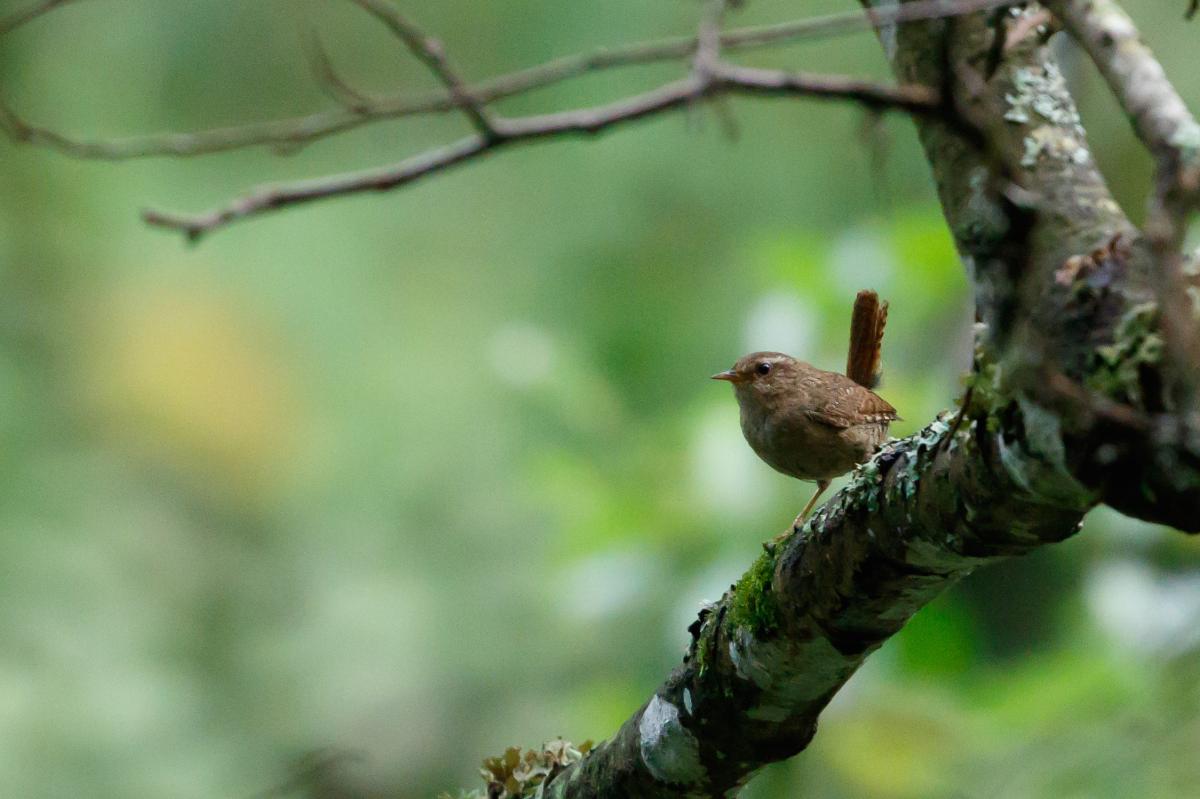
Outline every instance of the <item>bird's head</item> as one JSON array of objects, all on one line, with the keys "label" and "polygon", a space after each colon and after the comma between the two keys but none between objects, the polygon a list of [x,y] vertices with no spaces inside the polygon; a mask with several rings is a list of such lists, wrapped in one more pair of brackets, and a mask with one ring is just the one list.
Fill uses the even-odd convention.
[{"label": "bird's head", "polygon": [[713,375],[711,379],[732,382],[739,399],[753,397],[765,398],[791,390],[796,384],[797,379],[806,365],[791,356],[777,352],[754,352],[740,358],[731,369]]}]

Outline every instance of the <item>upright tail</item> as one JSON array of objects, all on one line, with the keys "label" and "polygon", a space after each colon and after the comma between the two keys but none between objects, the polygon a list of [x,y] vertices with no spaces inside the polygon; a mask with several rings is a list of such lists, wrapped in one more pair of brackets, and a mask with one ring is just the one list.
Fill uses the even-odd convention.
[{"label": "upright tail", "polygon": [[857,295],[852,314],[846,375],[859,384],[869,389],[878,385],[881,373],[881,345],[888,312],[888,302],[881,302],[876,292],[862,289]]}]

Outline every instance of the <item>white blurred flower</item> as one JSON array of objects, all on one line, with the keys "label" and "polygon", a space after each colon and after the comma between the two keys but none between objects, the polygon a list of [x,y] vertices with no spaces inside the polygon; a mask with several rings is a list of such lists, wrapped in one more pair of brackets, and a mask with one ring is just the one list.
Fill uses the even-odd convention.
[{"label": "white blurred flower", "polygon": [[502,379],[518,387],[528,387],[541,382],[548,377],[555,361],[555,348],[553,340],[546,330],[527,323],[514,322],[502,326],[491,335],[487,343],[488,359],[495,373]]},{"label": "white blurred flower", "polygon": [[692,486],[695,499],[705,511],[737,516],[745,514],[767,500],[766,483],[758,469],[756,456],[744,440],[739,426],[736,402],[728,396],[725,406],[714,406],[703,416],[694,432],[691,447]]},{"label": "white blurred flower", "polygon": [[897,270],[896,260],[886,239],[875,228],[861,227],[848,230],[834,242],[830,258],[830,268],[839,289],[852,297],[860,289],[869,287],[885,293],[893,275]]},{"label": "white blurred flower", "polygon": [[745,325],[745,351],[778,351],[797,355],[814,351],[813,343],[817,328],[816,311],[797,294],[782,291],[768,294],[760,298],[750,312]]},{"label": "white blurred flower", "polygon": [[1085,587],[1085,597],[1088,608],[1100,629],[1121,645],[1140,652],[1172,655],[1188,651],[1200,644],[1200,571],[1175,574],[1163,574],[1141,561],[1124,559],[1106,562],[1096,567],[1088,577]]},{"label": "white blurred flower", "polygon": [[658,565],[653,556],[644,551],[628,549],[621,551],[608,551],[590,555],[574,563],[562,572],[559,603],[573,620],[594,620],[612,616],[636,604],[645,594],[658,572]]}]

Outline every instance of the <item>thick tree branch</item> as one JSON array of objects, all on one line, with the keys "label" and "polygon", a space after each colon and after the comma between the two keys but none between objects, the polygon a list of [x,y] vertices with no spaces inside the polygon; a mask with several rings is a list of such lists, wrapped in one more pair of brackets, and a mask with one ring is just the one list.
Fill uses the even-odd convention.
[{"label": "thick tree branch", "polygon": [[[1022,441],[1023,433],[994,416],[984,414],[951,434],[948,415],[911,438],[887,445],[805,527],[759,561],[715,607],[701,611],[685,661],[608,742],[551,781],[544,796],[596,799],[732,796],[761,766],[803,750],[815,732],[819,713],[865,658],[900,628],[915,611],[977,567],[1073,535],[1092,498],[1065,475],[1036,464],[1041,456]],[[1054,481],[1047,495],[1029,488],[1027,467]]]},{"label": "thick tree branch", "polygon": [[[1003,149],[1020,157],[1021,181],[1036,200],[1032,243],[1024,253],[1012,251],[1009,220],[986,190],[990,166],[959,136],[934,120],[917,120],[945,210],[960,249],[974,272],[978,309],[991,331],[985,342],[1006,376],[1005,392],[1020,398],[1055,425],[1072,473],[1106,502],[1127,514],[1190,529],[1200,515],[1200,445],[1194,405],[1171,398],[1172,364],[1184,365],[1193,342],[1170,334],[1172,305],[1161,303],[1164,276],[1175,272],[1170,261],[1128,221],[1110,195],[1086,145],[1086,137],[1061,73],[1037,36],[1010,47],[998,72],[980,88],[965,80],[954,93],[984,116],[1003,121],[988,134]],[[927,55],[944,35],[949,67],[960,77],[972,75],[995,36],[984,14],[946,23],[902,28],[893,64],[900,80],[929,83],[939,81],[943,68]],[[1118,404],[1147,414],[1152,432],[1143,435],[1099,416],[1048,389],[1057,374]],[[1154,350],[1149,364],[1114,366],[1126,352],[1145,344]],[[1083,256],[1087,264],[1063,285],[1055,283],[1062,267]],[[1185,369],[1195,378],[1194,360]],[[1035,5],[1022,13],[1039,13]]]},{"label": "thick tree branch", "polygon": [[478,134],[426,152],[388,168],[330,177],[286,186],[260,189],[213,211],[192,215],[149,210],[142,215],[147,223],[182,231],[192,240],[227,224],[268,211],[336,196],[398,187],[510,145],[572,135],[592,134],[680,106],[697,99],[732,93],[812,97],[856,101],[873,108],[893,108],[919,114],[936,114],[942,111],[936,92],[925,87],[892,87],[836,75],[818,75],[728,66],[718,63],[706,77],[690,76],[636,96],[606,105],[543,115],[491,119],[492,134],[487,137]]}]

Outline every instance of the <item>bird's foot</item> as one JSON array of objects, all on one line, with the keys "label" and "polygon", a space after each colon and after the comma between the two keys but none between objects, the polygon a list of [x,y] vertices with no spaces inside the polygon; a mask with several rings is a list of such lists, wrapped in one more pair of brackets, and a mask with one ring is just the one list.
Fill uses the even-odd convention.
[{"label": "bird's foot", "polygon": [[792,526],[777,535],[770,540],[762,544],[765,551],[769,554],[773,554],[778,546],[800,530],[799,518]]}]

